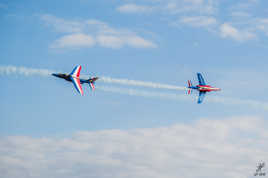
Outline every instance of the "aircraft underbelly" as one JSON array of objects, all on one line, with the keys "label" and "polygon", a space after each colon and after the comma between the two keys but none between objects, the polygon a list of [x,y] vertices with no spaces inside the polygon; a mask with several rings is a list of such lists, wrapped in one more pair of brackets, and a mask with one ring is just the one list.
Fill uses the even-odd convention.
[{"label": "aircraft underbelly", "polygon": [[209,91],[209,89],[204,88],[200,88],[197,90],[202,91]]}]

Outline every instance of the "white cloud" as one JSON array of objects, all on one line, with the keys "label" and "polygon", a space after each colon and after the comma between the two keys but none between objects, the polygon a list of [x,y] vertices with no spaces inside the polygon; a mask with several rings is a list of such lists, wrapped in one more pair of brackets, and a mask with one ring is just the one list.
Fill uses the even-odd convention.
[{"label": "white cloud", "polygon": [[103,47],[112,48],[117,49],[126,46],[137,48],[154,48],[158,46],[153,42],[144,38],[129,30],[123,29],[119,29],[113,28],[104,22],[93,19],[81,21],[67,20],[63,19],[50,15],[44,15],[40,17],[47,25],[56,31],[60,33],[65,34],[54,42],[51,46],[53,48],[83,48],[88,47],[86,48],[92,47],[97,45]]},{"label": "white cloud", "polygon": [[119,48],[123,46],[124,42],[123,40],[122,40],[118,37],[113,36],[109,35],[110,36],[106,35],[101,35],[97,37],[97,40],[101,46],[106,47],[115,48]]},{"label": "white cloud", "polygon": [[138,36],[131,36],[127,37],[127,41],[126,39],[128,45],[131,46],[138,48],[156,48],[157,46],[157,45],[140,37]]},{"label": "white cloud", "polygon": [[41,16],[41,20],[48,26],[53,28],[54,29],[58,32],[65,33],[78,33],[82,32],[83,25],[79,22],[73,21],[68,21],[51,15],[47,14]]},{"label": "white cloud", "polygon": [[154,9],[153,8],[148,6],[144,6],[133,4],[125,4],[123,5],[118,7],[117,9],[119,12],[126,13],[143,13],[150,12]]},{"label": "white cloud", "polygon": [[214,14],[217,10],[217,0],[187,0],[185,1],[181,1],[182,4],[183,2],[183,8],[188,11],[197,12],[201,14]]},{"label": "white cloud", "polygon": [[78,48],[87,47],[91,47],[95,45],[95,41],[94,40],[90,35],[80,34],[70,34],[72,35],[67,35],[62,37],[54,42],[51,46],[53,48]]},{"label": "white cloud", "polygon": [[267,161],[268,153],[268,145],[266,141],[268,137],[267,124],[264,119],[253,117],[235,117],[227,119],[202,119],[194,123],[182,124],[178,124],[167,127],[158,128],[136,129],[125,131],[121,130],[85,131],[78,132],[69,138],[35,138],[24,136],[13,136],[1,138],[0,143],[0,177],[13,178],[17,177],[24,178],[55,178],[59,177],[72,178],[84,178],[88,177],[95,178],[103,177],[132,178],[164,178],[162,177],[173,178],[181,177],[188,178],[203,177],[210,178],[214,177],[223,178],[239,178],[250,177],[254,173],[256,164],[261,160]]},{"label": "white cloud", "polygon": [[[140,0],[132,1],[127,1],[132,3],[124,3],[116,9],[123,13],[132,13],[153,12],[165,16],[164,20],[168,19],[167,21],[172,25],[181,27],[181,24],[186,24],[192,27],[197,28],[203,28],[207,29],[209,33],[217,34],[223,38],[229,38],[239,42],[245,42],[254,39],[260,40],[264,38],[258,38],[263,34],[267,36],[268,32],[268,26],[265,18],[259,16],[255,11],[262,11],[266,9],[259,6],[263,3],[259,0],[240,0],[236,2],[228,4],[218,0],[160,0],[138,1]],[[133,3],[139,3],[139,5]]]},{"label": "white cloud", "polygon": [[214,14],[217,10],[217,0],[159,0],[155,1],[146,1],[148,2],[143,1],[143,3],[148,3],[145,5],[139,5],[132,3],[127,3],[122,5],[117,8],[118,11],[122,13],[146,13],[155,11],[158,12],[162,12],[171,14],[186,13],[208,14]]},{"label": "white cloud", "polygon": [[223,38],[231,38],[237,41],[243,41],[250,40],[256,38],[256,35],[254,33],[247,31],[239,31],[238,29],[227,23],[225,23],[220,26],[220,33]]},{"label": "white cloud", "polygon": [[138,36],[125,36],[119,37],[121,36],[103,35],[99,35],[97,38],[97,40],[100,45],[100,46],[114,48],[119,48],[125,45],[132,47],[139,48],[153,48],[157,47],[155,44],[149,41],[145,40],[142,38]]},{"label": "white cloud", "polygon": [[194,16],[188,17],[188,16],[186,17],[181,17],[179,21],[181,22],[179,23],[182,23],[190,25],[196,27],[206,27],[217,24],[217,20],[213,17],[205,16]]},{"label": "white cloud", "polygon": [[125,4],[120,6],[116,9],[123,13],[132,13],[157,12],[163,15],[168,15],[177,16],[178,20],[169,23],[176,26],[180,26],[180,24],[187,24],[194,27],[200,27],[207,28],[213,25],[214,26],[218,24],[217,19],[213,16],[217,13],[218,7],[218,0],[159,0],[155,1],[152,1],[142,2],[147,5]]}]

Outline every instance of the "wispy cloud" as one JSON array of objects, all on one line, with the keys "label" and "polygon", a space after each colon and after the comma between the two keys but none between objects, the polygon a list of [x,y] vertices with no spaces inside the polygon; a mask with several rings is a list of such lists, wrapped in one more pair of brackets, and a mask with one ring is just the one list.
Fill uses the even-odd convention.
[{"label": "wispy cloud", "polygon": [[190,13],[195,13],[195,15],[199,14],[200,15],[208,15],[215,14],[217,11],[218,0],[166,0],[158,0],[156,1],[142,1],[141,0],[139,5],[138,2],[140,1],[136,1],[137,3],[126,3],[118,7],[117,10],[122,13],[139,13],[158,12],[171,14]]},{"label": "wispy cloud", "polygon": [[117,10],[123,13],[148,13],[152,11],[153,11],[153,7],[147,6],[138,5],[134,4],[125,4],[123,5],[118,7]]},{"label": "wispy cloud", "polygon": [[217,20],[213,17],[205,16],[193,16],[187,17],[189,16],[183,16],[185,17],[181,17],[179,21],[180,23],[189,25],[195,27],[209,27],[213,25],[216,25],[217,24]]},{"label": "wispy cloud", "polygon": [[241,31],[231,25],[227,23],[225,23],[220,26],[220,33],[223,38],[231,38],[237,41],[244,41],[256,38],[256,35],[254,33],[247,31]]},{"label": "wispy cloud", "polygon": [[56,17],[52,15],[46,14],[42,15],[41,14],[41,19],[48,27],[52,27],[52,29],[58,32],[65,33],[79,33],[83,31],[83,24],[80,24],[82,23],[78,21],[74,21],[68,20],[70,21],[60,18]]},{"label": "wispy cloud", "polygon": [[39,138],[35,138],[27,136],[16,136],[2,137],[0,140],[0,177],[11,178],[17,177],[24,178],[34,177],[37,178],[57,177],[74,178],[96,177],[119,178],[146,178],[150,177],[159,178],[167,177],[172,178],[182,177],[189,178],[203,177],[210,178],[227,178],[250,177],[254,173],[256,163],[268,157],[268,145],[266,141],[268,137],[268,130],[266,121],[261,118],[244,116],[246,117],[216,118],[211,118],[203,119],[185,124],[180,123],[166,127],[154,128],[135,129],[126,131],[122,130],[82,131],[77,132],[70,137],[60,138],[47,137]]},{"label": "wispy cloud", "polygon": [[227,105],[235,105],[239,106],[239,105],[243,106],[243,105],[251,108],[258,109],[262,109],[268,111],[268,103],[266,102],[259,101],[247,99],[232,98],[228,97],[223,97],[211,96],[206,99],[210,102],[221,103]]},{"label": "wispy cloud", "polygon": [[92,36],[83,34],[82,33],[78,33],[76,34],[66,35],[55,41],[51,46],[53,48],[76,48],[87,47],[91,47],[95,45],[95,41]]},{"label": "wispy cloud", "polygon": [[164,10],[168,11],[168,12],[173,14],[186,13],[205,14],[213,14],[217,12],[217,7],[218,1],[216,0],[186,0],[188,1],[182,0],[166,0],[168,1],[163,0],[159,0],[160,6]]},{"label": "wispy cloud", "polygon": [[51,46],[53,48],[89,48],[95,46],[117,49],[125,46],[137,48],[156,48],[157,46],[155,43],[140,36],[130,30],[113,28],[104,22],[93,19],[87,20],[68,20],[60,18],[50,15],[42,15],[41,18],[45,24],[53,29],[57,32],[63,34],[63,36],[56,40]]},{"label": "wispy cloud", "polygon": [[[260,40],[263,34],[267,36],[268,32],[267,23],[267,19],[260,16],[255,12],[256,8],[263,10],[260,6],[262,1],[256,0],[239,0],[233,3],[225,5],[222,1],[216,0],[168,0],[146,1],[141,1],[137,0],[132,2],[131,4],[126,3],[118,7],[117,10],[122,13],[132,12],[132,14],[139,13],[144,13],[155,12],[151,14],[160,14],[166,18],[164,19],[170,19],[169,23],[176,26],[188,25],[194,28],[204,28],[210,33],[216,34],[223,39],[231,39],[240,42],[244,42],[254,40]],[[119,9],[130,6],[130,7],[136,7],[145,7],[152,10],[149,11],[143,10],[124,11]],[[137,4],[132,3],[136,2]]]}]

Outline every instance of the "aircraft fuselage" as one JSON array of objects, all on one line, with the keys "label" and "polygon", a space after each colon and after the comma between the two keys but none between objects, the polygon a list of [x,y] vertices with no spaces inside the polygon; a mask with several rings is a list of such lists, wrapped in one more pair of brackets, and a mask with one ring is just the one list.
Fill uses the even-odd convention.
[{"label": "aircraft fuselage", "polygon": [[65,74],[59,73],[57,74],[53,73],[52,75],[56,77],[65,79],[67,81],[71,82],[72,81],[69,74]]},{"label": "aircraft fuselage", "polygon": [[[72,82],[71,77],[71,75],[70,74],[56,73],[58,74],[54,73],[52,75],[56,77],[65,79],[67,81]],[[94,78],[90,78],[86,80],[87,79],[80,79],[81,84],[86,83],[90,83],[88,84],[93,83],[100,78],[96,77],[92,77]]]},{"label": "aircraft fuselage", "polygon": [[198,104],[202,103],[202,102],[204,98],[206,93],[209,92],[213,91],[217,91],[221,90],[220,88],[216,88],[206,84],[206,83],[202,75],[200,74],[202,73],[197,73],[197,76],[199,84],[195,86],[194,87],[189,79],[188,82],[188,92],[186,93],[191,94],[191,90],[193,89],[199,91]]},{"label": "aircraft fuselage", "polygon": [[94,77],[87,79],[81,79],[80,76],[81,66],[79,65],[77,65],[72,71],[70,74],[62,73],[52,73],[51,75],[56,77],[59,78],[65,79],[66,81],[71,82],[73,83],[76,90],[82,95],[83,95],[83,90],[81,84],[88,83],[90,87],[93,91],[95,88],[95,86],[94,85],[96,80],[98,80],[98,77]]},{"label": "aircraft fuselage", "polygon": [[218,88],[212,87],[209,85],[197,85],[196,88],[198,90],[204,92],[218,91],[222,89]]}]

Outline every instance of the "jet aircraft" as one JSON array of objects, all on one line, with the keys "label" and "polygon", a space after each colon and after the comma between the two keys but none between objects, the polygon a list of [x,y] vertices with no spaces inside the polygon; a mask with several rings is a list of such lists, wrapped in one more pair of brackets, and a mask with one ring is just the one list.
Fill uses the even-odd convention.
[{"label": "jet aircraft", "polygon": [[199,91],[199,95],[197,103],[199,104],[202,103],[202,102],[204,98],[206,93],[209,92],[214,91],[218,91],[222,89],[218,88],[212,87],[210,85],[206,85],[205,81],[201,74],[199,73],[197,73],[198,81],[199,81],[199,85],[193,86],[191,81],[189,79],[188,82],[188,94],[191,94],[191,90],[194,89]]},{"label": "jet aircraft", "polygon": [[77,91],[82,95],[83,95],[83,90],[81,84],[88,83],[92,90],[96,89],[94,85],[96,80],[98,80],[98,77],[95,77],[87,79],[82,79],[78,78],[80,77],[81,66],[79,65],[77,66],[76,66],[70,74],[60,73],[52,73],[52,75],[56,77],[65,79],[65,80],[73,83]]}]

